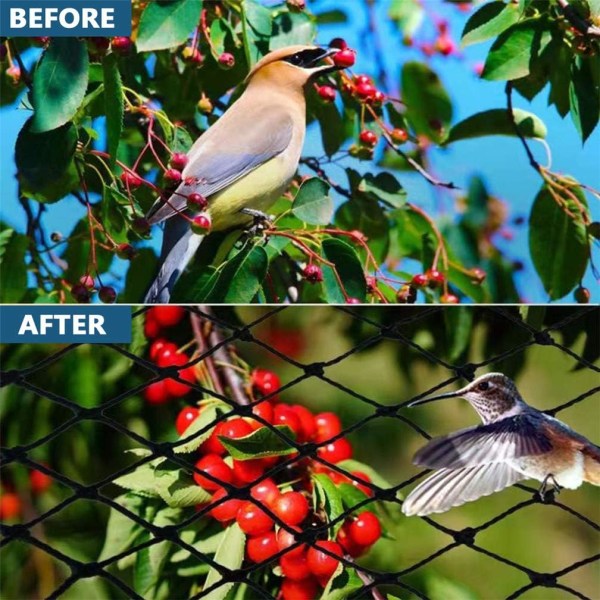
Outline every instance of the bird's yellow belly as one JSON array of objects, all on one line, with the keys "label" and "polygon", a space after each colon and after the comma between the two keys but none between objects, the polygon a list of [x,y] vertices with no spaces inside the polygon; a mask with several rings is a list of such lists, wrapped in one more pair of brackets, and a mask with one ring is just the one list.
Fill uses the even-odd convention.
[{"label": "bird's yellow belly", "polygon": [[209,212],[211,219],[213,232],[243,225],[251,222],[253,218],[240,212],[244,207],[264,212],[268,210],[281,194],[286,189],[294,175],[298,163],[291,164],[289,157],[282,153],[259,167],[227,188],[209,198]]}]

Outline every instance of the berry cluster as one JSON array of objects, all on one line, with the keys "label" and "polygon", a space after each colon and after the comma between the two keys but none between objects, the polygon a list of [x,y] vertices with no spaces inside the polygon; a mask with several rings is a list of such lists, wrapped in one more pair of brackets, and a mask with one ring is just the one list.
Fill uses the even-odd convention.
[{"label": "berry cluster", "polygon": [[[340,558],[361,556],[381,537],[382,527],[376,515],[366,509],[348,517],[334,539],[320,539],[307,543],[296,537],[308,528],[322,525],[326,520],[323,508],[312,509],[313,475],[326,474],[335,485],[352,484],[366,496],[373,496],[368,474],[356,471],[349,478],[317,460],[305,458],[269,476],[267,472],[290,457],[275,455],[239,460],[230,455],[226,447],[228,440],[241,440],[268,426],[287,425],[298,443],[318,443],[317,457],[332,465],[351,458],[352,448],[347,438],[341,437],[342,425],[338,416],[331,412],[315,414],[302,405],[290,405],[280,402],[277,396],[281,381],[273,372],[257,368],[252,372],[250,380],[253,393],[259,400],[253,404],[252,413],[258,418],[233,416],[217,424],[200,446],[193,476],[196,483],[212,495],[210,502],[198,508],[205,508],[209,517],[226,526],[235,521],[246,535],[246,558],[249,563],[267,563],[278,554],[276,573],[281,574],[281,600],[310,600],[317,597],[319,589],[325,586],[338,567]],[[181,437],[207,406],[205,400],[196,407],[189,406],[181,410],[175,422],[176,431]],[[250,499],[233,498],[224,486],[231,486],[249,489]]]},{"label": "berry cluster", "polygon": [[[2,482],[2,491],[0,494],[0,522],[18,521],[23,513],[23,501],[12,485]],[[36,497],[46,492],[51,486],[53,481],[51,477],[39,470],[31,470],[28,474],[29,489],[32,495]]]},{"label": "berry cluster", "polygon": [[116,291],[113,287],[101,285],[103,284],[97,285],[93,277],[89,274],[85,274],[80,279],[78,283],[72,286],[70,291],[74,300],[79,303],[89,303],[96,292],[98,292],[98,296],[101,302],[107,304],[111,304],[115,302],[117,297]]}]

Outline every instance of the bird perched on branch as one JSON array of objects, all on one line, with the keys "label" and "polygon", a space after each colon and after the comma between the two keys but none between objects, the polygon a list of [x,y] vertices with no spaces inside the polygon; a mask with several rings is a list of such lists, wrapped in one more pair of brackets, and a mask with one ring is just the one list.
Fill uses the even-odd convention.
[{"label": "bird perched on branch", "polygon": [[175,283],[201,244],[203,236],[193,232],[188,218],[184,217],[190,196],[206,202],[211,232],[250,224],[253,218],[268,209],[288,186],[297,170],[305,135],[306,117],[305,88],[314,77],[341,68],[333,64],[318,64],[324,59],[339,51],[335,48],[325,49],[313,46],[296,45],[276,50],[263,57],[252,69],[246,79],[247,87],[238,100],[194,144],[188,154],[188,161],[182,173],[181,182],[168,200],[158,200],[146,216],[151,225],[166,221],[158,272],[146,295],[145,303],[168,302]]},{"label": "bird perched on branch", "polygon": [[525,479],[536,479],[542,482],[539,495],[544,495],[548,485],[552,484],[557,491],[561,488],[576,489],[584,482],[600,485],[600,448],[558,420],[531,407],[521,397],[514,383],[502,373],[492,373],[481,376],[460,390],[413,402],[409,407],[447,398],[464,397],[477,412],[484,424],[430,440],[414,457],[414,464],[437,470],[414,489],[403,503],[402,510],[407,515],[424,515],[444,512],[451,508],[493,493]]}]

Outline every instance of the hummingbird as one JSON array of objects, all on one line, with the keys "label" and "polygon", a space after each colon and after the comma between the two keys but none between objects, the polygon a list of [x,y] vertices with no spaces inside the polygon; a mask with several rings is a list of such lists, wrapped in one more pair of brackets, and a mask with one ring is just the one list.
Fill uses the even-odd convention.
[{"label": "hummingbird", "polygon": [[541,480],[540,496],[544,496],[550,482],[557,492],[562,488],[575,489],[585,482],[600,486],[600,448],[562,422],[528,405],[520,395],[514,382],[502,373],[490,373],[481,376],[460,390],[412,402],[409,407],[443,399],[461,397],[467,400],[478,414],[483,423],[431,440],[414,455],[414,464],[437,470],[410,492],[402,506],[403,513],[409,516],[445,512],[451,508],[494,493],[525,479]]}]

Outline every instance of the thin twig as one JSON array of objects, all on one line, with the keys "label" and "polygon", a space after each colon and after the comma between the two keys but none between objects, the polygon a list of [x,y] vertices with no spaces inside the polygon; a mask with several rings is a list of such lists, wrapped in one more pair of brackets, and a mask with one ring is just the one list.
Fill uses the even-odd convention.
[{"label": "thin twig", "polygon": [[[208,345],[202,328],[202,324],[200,316],[193,312],[190,315],[191,324],[198,350],[203,355],[208,349]],[[214,364],[213,356],[208,356],[202,361],[208,373],[210,379],[215,389],[218,393],[223,394],[223,387]]]},{"label": "thin twig", "polygon": [[577,31],[584,35],[594,37],[600,37],[600,27],[590,23],[580,16],[574,8],[569,4],[568,0],[556,0],[566,18]]},{"label": "thin twig", "polygon": [[[361,570],[357,567],[355,567],[356,572],[358,576],[367,586],[373,584],[374,580],[365,572]],[[372,596],[374,600],[386,600],[386,595],[382,594],[377,588],[378,587],[373,586],[370,591]]]},{"label": "thin twig", "polygon": [[535,158],[525,138],[517,125],[515,118],[512,98],[513,84],[509,81],[506,85],[505,90],[507,101],[507,107],[508,115],[517,136],[520,140],[525,150],[531,166],[542,175],[542,168]]}]

